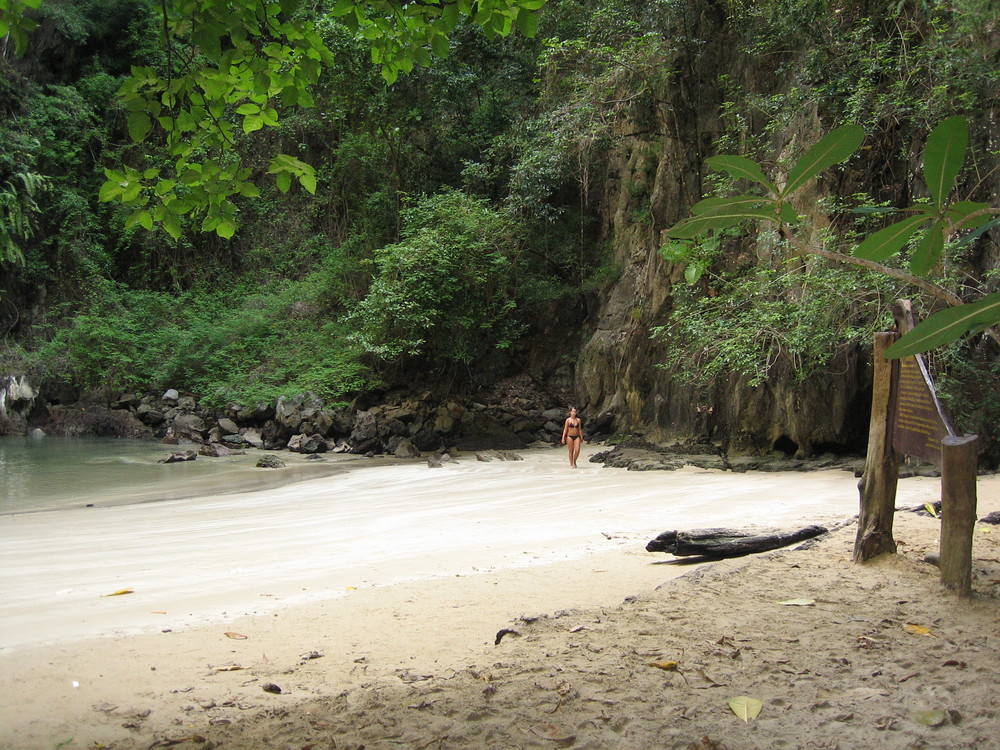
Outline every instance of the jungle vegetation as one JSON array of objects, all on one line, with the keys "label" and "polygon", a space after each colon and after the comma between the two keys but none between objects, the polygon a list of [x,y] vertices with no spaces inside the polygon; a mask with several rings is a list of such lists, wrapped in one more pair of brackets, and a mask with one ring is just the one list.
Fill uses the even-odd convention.
[{"label": "jungle vegetation", "polygon": [[[957,115],[970,125],[971,155],[953,179],[964,199],[997,206],[995,121],[1000,80],[996,0],[788,0],[701,2],[694,0],[574,0],[420,3],[391,0],[264,3],[126,0],[0,0],[0,171],[0,367],[83,388],[114,391],[180,388],[216,403],[249,403],[310,390],[333,402],[422,372],[452,382],[484,382],[522,369],[538,332],[558,305],[607,290],[618,270],[605,234],[610,155],[629,145],[670,89],[698,87],[681,66],[704,45],[691,20],[710,5],[723,11],[731,44],[756,67],[712,83],[726,92],[708,154],[740,155],[770,171],[787,158],[778,151],[808,112],[829,131],[850,123],[862,136],[859,154],[829,167],[846,190],[821,207],[836,219],[810,240],[847,253],[888,222],[884,214],[860,209],[892,205],[934,127]],[[699,376],[728,369],[764,379],[775,356],[791,356],[802,375],[886,323],[887,300],[906,288],[881,275],[810,263],[809,304],[800,304],[802,277],[787,273],[792,252],[781,233],[762,230],[753,254],[721,225],[680,245],[665,238],[663,253],[689,271],[656,335],[672,337],[674,364]],[[999,291],[996,230],[989,226],[972,240],[956,235],[920,270],[963,300]],[[980,384],[996,381],[997,351],[979,337],[941,346],[933,360],[958,404],[1000,415],[1000,395]],[[720,199],[746,189],[732,171],[699,174],[703,195]],[[924,237],[913,234],[882,262],[907,270]],[[670,226],[690,214],[678,204],[664,217],[637,209],[632,220]],[[934,311],[934,299],[909,288],[923,313]],[[866,171],[865,155],[880,154],[878,175]],[[573,356],[571,335],[555,355]],[[917,205],[932,199],[920,194],[902,196]]]}]

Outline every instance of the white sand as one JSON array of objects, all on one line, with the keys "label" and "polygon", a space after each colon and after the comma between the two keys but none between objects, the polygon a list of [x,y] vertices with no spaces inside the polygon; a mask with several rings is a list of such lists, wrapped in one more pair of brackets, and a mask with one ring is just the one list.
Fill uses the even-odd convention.
[{"label": "white sand", "polygon": [[[392,674],[404,686],[488,660],[496,632],[522,615],[618,606],[628,595],[652,595],[656,586],[692,569],[644,551],[645,542],[663,530],[713,526],[774,526],[787,528],[848,517],[857,512],[856,478],[845,472],[737,474],[686,469],[678,472],[625,472],[583,462],[577,471],[567,468],[562,450],[525,451],[523,462],[479,463],[471,456],[437,470],[419,462],[353,468],[345,474],[257,492],[107,508],[81,509],[0,518],[0,747],[149,747],[151,742],[240,724],[249,734],[229,736],[225,747],[276,747],[247,725],[253,711],[280,699],[283,712],[295,707],[308,735],[310,710],[302,700],[360,690]],[[938,480],[913,478],[901,482],[898,505],[914,505],[939,498]],[[991,503],[1000,493],[995,477],[981,482]],[[260,691],[266,680],[282,684],[281,697]],[[481,738],[442,747],[492,746]],[[308,738],[300,732],[286,746],[302,747]],[[384,746],[368,736],[368,748]],[[323,658],[301,659],[314,650]],[[106,597],[123,588],[134,593]]]}]

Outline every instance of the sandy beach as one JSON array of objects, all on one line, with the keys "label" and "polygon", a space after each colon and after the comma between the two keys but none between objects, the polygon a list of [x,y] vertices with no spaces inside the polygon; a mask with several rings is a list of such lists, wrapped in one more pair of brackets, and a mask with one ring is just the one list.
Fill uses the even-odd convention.
[{"label": "sandy beach", "polygon": [[[897,512],[898,554],[861,567],[849,562],[856,526],[848,524],[803,549],[790,549],[706,565],[680,564],[669,555],[644,552],[645,542],[663,530],[714,526],[787,528],[848,520],[857,510],[856,478],[846,472],[738,474],[687,469],[677,472],[625,472],[587,463],[571,472],[561,450],[535,449],[518,462],[480,463],[472,455],[436,470],[419,461],[365,468],[267,490],[140,504],[10,516],[0,518],[0,748],[552,748],[593,748],[1000,747],[1000,702],[994,690],[1000,671],[1000,528],[978,525],[974,553],[975,597],[965,601],[943,591],[924,555],[936,548],[939,522],[928,516]],[[897,505],[912,506],[939,499],[937,479],[902,479]],[[979,514],[1000,509],[998,477],[979,479]],[[739,695],[761,700],[760,716],[745,723],[728,706]]]}]

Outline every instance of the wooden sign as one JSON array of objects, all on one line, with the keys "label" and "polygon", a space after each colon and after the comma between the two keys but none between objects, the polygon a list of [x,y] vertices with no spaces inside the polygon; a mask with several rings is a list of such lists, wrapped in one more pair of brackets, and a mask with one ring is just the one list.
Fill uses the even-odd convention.
[{"label": "wooden sign", "polygon": [[954,437],[955,433],[940,404],[923,360],[919,355],[900,359],[893,427],[892,443],[896,453],[912,456],[942,466],[941,441],[946,437]]}]

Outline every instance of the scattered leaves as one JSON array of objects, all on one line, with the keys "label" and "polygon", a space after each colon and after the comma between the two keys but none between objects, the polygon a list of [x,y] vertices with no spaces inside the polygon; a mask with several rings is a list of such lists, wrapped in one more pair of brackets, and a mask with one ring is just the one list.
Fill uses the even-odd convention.
[{"label": "scattered leaves", "polygon": [[540,738],[554,742],[558,744],[570,744],[575,741],[575,736],[555,724],[549,723],[542,723],[531,726],[531,732]]},{"label": "scattered leaves", "polygon": [[663,670],[668,671],[678,671],[678,662],[670,660],[671,661],[651,662],[650,666]]},{"label": "scattered leaves", "polygon": [[907,623],[903,625],[903,629],[907,632],[918,635],[925,635],[933,637],[941,637],[925,626]]},{"label": "scattered leaves", "polygon": [[922,725],[935,727],[945,723],[948,717],[946,712],[942,710],[922,710],[911,713],[911,718],[914,722]]},{"label": "scattered leaves", "polygon": [[247,640],[248,636],[238,633],[230,631],[224,633],[225,637],[235,640]]},{"label": "scattered leaves", "polygon": [[111,597],[124,595],[134,593],[134,589],[128,588],[126,589],[121,589],[112,593],[108,594],[102,595],[102,598],[107,597]]},{"label": "scattered leaves", "polygon": [[740,696],[728,699],[728,704],[735,715],[746,722],[756,718],[759,714],[763,706],[763,702],[758,699],[745,696]]},{"label": "scattered leaves", "polygon": [[780,605],[795,606],[814,606],[816,602],[814,599],[808,598],[796,598],[779,602]]}]

